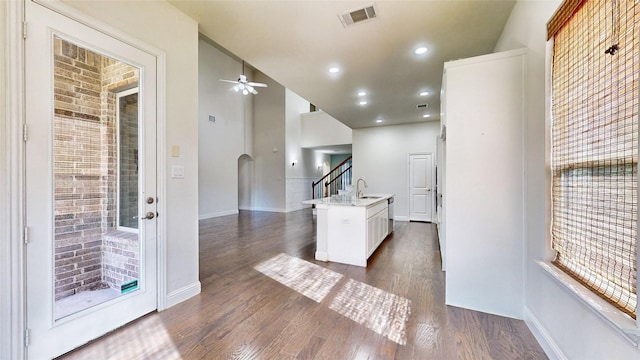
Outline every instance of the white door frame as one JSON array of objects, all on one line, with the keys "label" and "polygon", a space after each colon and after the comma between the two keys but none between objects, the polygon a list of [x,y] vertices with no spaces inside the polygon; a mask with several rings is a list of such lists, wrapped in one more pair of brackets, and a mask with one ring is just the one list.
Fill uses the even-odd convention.
[{"label": "white door frame", "polygon": [[24,121],[24,59],[23,55],[24,43],[22,39],[22,23],[24,16],[24,3],[16,1],[0,2],[5,11],[2,23],[4,27],[2,34],[6,36],[7,42],[3,45],[6,52],[5,61],[2,75],[5,79],[6,91],[4,99],[5,111],[2,123],[3,130],[0,134],[3,138],[0,144],[4,147],[2,153],[8,155],[0,161],[3,174],[12,174],[7,178],[0,179],[0,190],[8,196],[1,203],[3,216],[0,220],[2,231],[0,235],[1,276],[0,283],[7,291],[0,292],[0,309],[2,318],[9,320],[0,322],[0,358],[15,359],[24,359],[23,337],[25,326],[25,316],[24,293],[26,289],[24,281],[24,249],[22,245],[24,222],[23,212],[24,208],[24,144],[22,140],[22,125]]},{"label": "white door frame", "polygon": [[435,163],[434,158],[434,154],[431,152],[418,152],[414,153],[408,153],[407,156],[407,215],[408,221],[412,220],[411,219],[411,169],[410,160],[412,156],[421,155],[431,155],[431,181],[432,187],[430,203],[431,201],[431,217],[430,222],[434,222],[435,198],[435,191],[433,191],[433,184],[435,184],[435,176],[434,165]]},{"label": "white door frame", "polygon": [[[7,322],[0,322],[0,358],[23,359],[25,355],[24,338],[26,321],[25,302],[26,297],[24,235],[24,208],[25,204],[24,187],[25,158],[23,136],[25,97],[25,66],[22,24],[25,17],[24,7],[27,0],[0,2],[6,11],[4,24],[7,37],[7,41],[5,45],[6,61],[2,76],[6,78],[5,111],[3,116],[7,124],[2,123],[6,132],[0,132],[0,146],[4,146],[8,157],[0,161],[3,172],[11,175],[9,179],[0,180],[0,190],[9,194],[8,201],[1,204],[0,213],[5,214],[0,222],[4,231],[0,233],[0,240],[4,240],[5,235],[8,241],[0,241],[0,269],[4,273],[0,277],[0,284],[10,291],[0,291],[0,313]],[[167,225],[163,214],[167,214],[166,197],[166,109],[162,104],[166,104],[166,54],[162,51],[58,1],[47,1],[33,0],[44,6],[87,26],[153,55],[157,60],[157,192],[160,201],[157,205],[158,213],[162,215],[157,218],[157,304],[159,312],[167,307],[166,234]]]}]

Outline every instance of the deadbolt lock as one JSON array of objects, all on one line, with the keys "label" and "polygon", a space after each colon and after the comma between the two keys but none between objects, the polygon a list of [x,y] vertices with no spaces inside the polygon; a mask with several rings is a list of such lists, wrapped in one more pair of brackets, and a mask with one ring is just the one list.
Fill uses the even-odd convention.
[{"label": "deadbolt lock", "polygon": [[153,204],[155,200],[154,197],[148,197],[146,200],[147,204]]}]

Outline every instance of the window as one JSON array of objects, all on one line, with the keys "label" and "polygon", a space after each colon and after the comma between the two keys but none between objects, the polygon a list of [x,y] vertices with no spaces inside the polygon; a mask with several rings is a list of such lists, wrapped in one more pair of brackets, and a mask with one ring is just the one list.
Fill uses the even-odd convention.
[{"label": "window", "polygon": [[640,7],[636,1],[614,0],[566,1],[549,23],[549,36],[554,38],[552,81],[552,126],[551,133],[552,193],[552,247],[558,253],[553,263],[635,320],[637,313],[637,291],[638,117],[639,97],[638,88],[640,45],[634,24],[640,22]]},{"label": "window", "polygon": [[118,142],[118,170],[117,174],[118,178],[118,204],[117,208],[118,226],[119,230],[134,232],[138,230],[138,217],[139,201],[138,197],[139,189],[138,172],[139,168],[138,119],[139,106],[138,105],[138,87],[116,93],[117,104],[116,111]]}]

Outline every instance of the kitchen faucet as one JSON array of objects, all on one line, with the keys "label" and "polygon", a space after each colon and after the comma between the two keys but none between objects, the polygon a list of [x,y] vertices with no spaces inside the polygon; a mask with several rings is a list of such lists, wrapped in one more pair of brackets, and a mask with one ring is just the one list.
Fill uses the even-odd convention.
[{"label": "kitchen faucet", "polygon": [[365,178],[360,178],[357,180],[356,187],[356,198],[360,198],[364,195],[363,194],[359,187],[360,186],[360,182],[361,180],[364,184],[364,187],[367,188],[369,187],[364,179]]}]

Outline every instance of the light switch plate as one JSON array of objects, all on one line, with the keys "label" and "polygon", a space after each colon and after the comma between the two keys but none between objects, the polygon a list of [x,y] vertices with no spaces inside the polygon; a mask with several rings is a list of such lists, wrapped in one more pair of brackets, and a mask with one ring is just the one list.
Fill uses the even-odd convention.
[{"label": "light switch plate", "polygon": [[173,165],[171,169],[171,174],[172,178],[177,179],[184,179],[184,166]]}]

